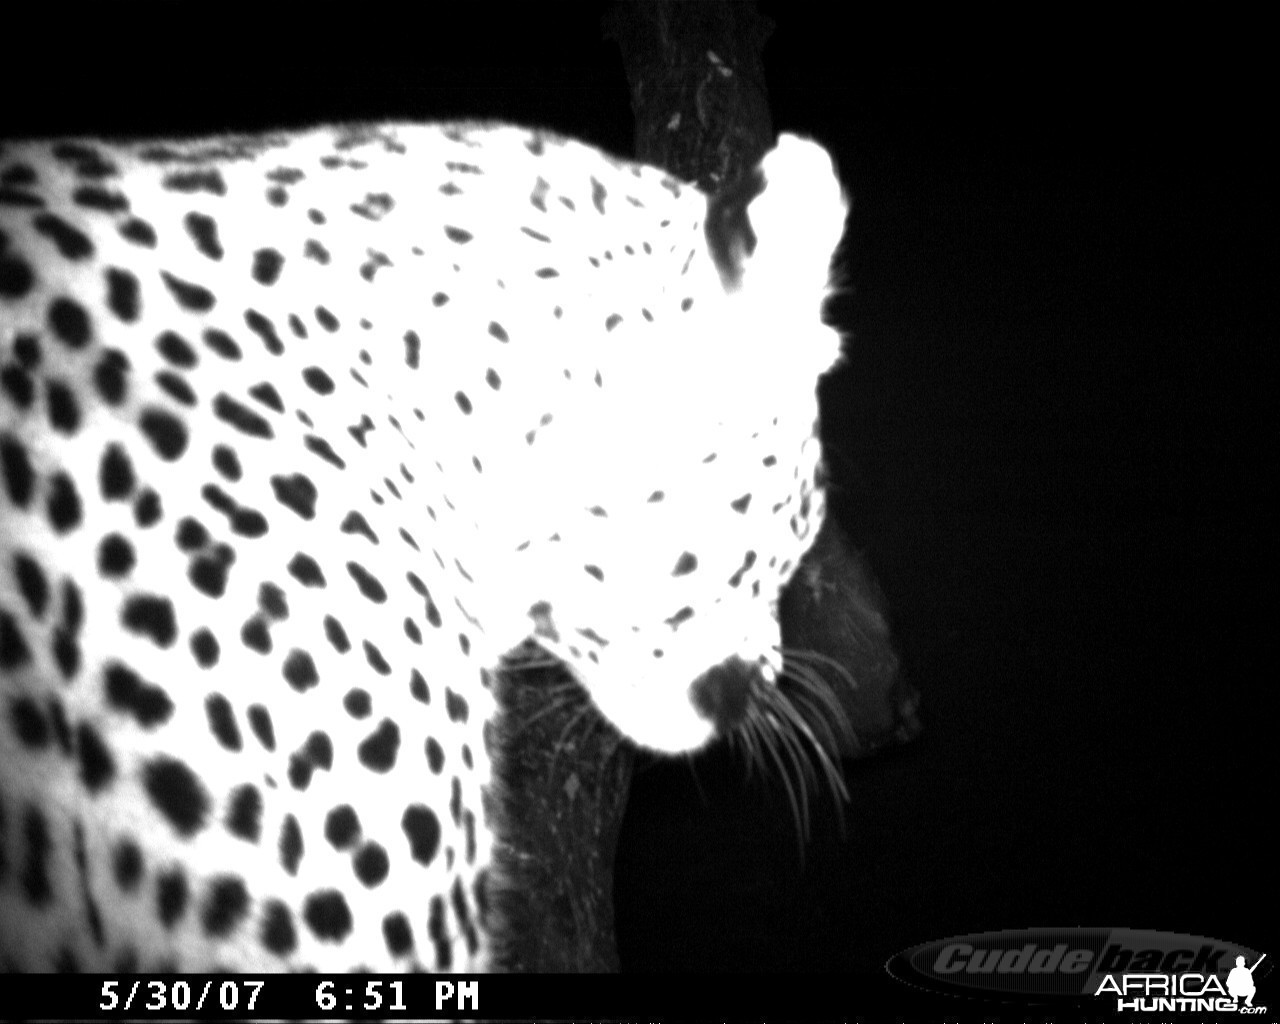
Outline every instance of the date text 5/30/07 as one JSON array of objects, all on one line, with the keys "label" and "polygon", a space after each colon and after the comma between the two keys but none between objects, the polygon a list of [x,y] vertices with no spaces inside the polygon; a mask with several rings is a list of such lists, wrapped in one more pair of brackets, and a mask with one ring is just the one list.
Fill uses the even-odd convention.
[{"label": "date text 5/30/07", "polygon": [[264,980],[229,979],[216,982],[208,978],[194,984],[182,979],[169,981],[133,979],[123,981],[111,980],[103,981],[99,1009],[108,1012],[118,1010],[129,1011],[134,1009],[151,1012],[174,1010],[181,1012],[219,1009],[230,1012],[237,1010],[253,1012]]}]

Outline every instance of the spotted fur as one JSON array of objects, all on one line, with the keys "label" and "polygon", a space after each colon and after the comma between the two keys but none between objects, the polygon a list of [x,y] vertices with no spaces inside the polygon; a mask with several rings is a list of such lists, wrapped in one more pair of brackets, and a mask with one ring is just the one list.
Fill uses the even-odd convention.
[{"label": "spotted fur", "polygon": [[506,127],[394,125],[118,147],[95,141],[4,144],[0,159],[0,959],[15,968],[484,969],[497,929],[490,893],[495,827],[484,811],[492,767],[484,733],[496,710],[481,671],[530,636],[568,664],[623,736],[660,751],[685,751],[736,725],[780,668],[775,601],[821,521],[815,383],[839,352],[819,313],[845,207],[829,158],[816,145],[786,136],[743,191],[718,205],[670,177],[548,134]]}]

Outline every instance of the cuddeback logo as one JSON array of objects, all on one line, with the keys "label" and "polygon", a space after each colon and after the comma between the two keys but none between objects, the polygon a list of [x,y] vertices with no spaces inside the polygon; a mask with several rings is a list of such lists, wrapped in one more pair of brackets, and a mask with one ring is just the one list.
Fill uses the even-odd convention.
[{"label": "cuddeback logo", "polygon": [[1209,938],[1169,933],[1123,929],[1032,929],[956,936],[919,945],[894,956],[885,967],[896,980],[934,991],[1009,1001],[1042,1003],[1066,1000],[1096,1005],[1099,999],[1118,1011],[1165,1012],[1265,1013],[1266,1007],[1257,1003],[1258,979],[1270,970],[1263,953],[1240,945]]}]

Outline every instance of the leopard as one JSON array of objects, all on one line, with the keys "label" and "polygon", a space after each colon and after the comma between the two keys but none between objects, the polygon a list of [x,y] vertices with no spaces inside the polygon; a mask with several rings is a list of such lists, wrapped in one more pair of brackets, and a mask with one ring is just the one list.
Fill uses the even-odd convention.
[{"label": "leopard", "polygon": [[245,135],[140,140],[42,139],[0,142],[0,965],[19,971],[489,971],[503,931],[491,732],[500,715],[490,675],[524,644],[562,662],[620,742],[674,757],[746,730],[799,730],[781,711],[778,601],[826,512],[816,385],[841,359],[841,334],[823,319],[849,203],[830,155],[815,141],[784,133],[737,189],[718,195],[547,130],[484,122],[343,124]]}]

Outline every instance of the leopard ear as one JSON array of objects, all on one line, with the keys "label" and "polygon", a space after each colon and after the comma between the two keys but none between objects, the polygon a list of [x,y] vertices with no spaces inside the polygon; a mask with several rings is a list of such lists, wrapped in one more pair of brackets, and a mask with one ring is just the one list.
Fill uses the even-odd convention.
[{"label": "leopard ear", "polygon": [[709,199],[705,230],[708,246],[726,291],[737,291],[748,274],[789,295],[807,292],[822,294],[827,288],[832,257],[843,233],[848,205],[831,157],[819,144],[790,134],[781,135],[774,149],[736,183]]},{"label": "leopard ear", "polygon": [[756,274],[791,293],[824,293],[828,287],[833,256],[843,234],[849,207],[831,156],[816,142],[784,133],[773,150],[765,156],[761,166],[767,183],[765,190],[750,206],[749,217],[761,243],[747,267],[748,275]]}]

